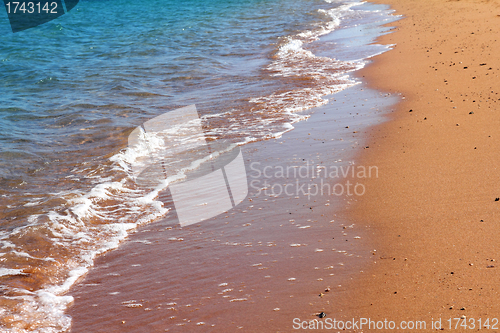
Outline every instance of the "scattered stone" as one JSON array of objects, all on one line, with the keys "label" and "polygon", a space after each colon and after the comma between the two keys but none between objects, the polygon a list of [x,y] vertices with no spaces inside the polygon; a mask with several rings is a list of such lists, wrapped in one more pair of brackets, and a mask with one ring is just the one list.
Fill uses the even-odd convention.
[{"label": "scattered stone", "polygon": [[493,268],[496,266],[492,265],[489,265],[485,268]]},{"label": "scattered stone", "polygon": [[325,292],[329,292],[331,289],[332,288],[328,287],[325,289]]},{"label": "scattered stone", "polygon": [[472,111],[468,113],[471,114],[471,115],[475,113]]},{"label": "scattered stone", "polygon": [[412,108],[411,110],[410,108],[409,112],[413,112]]},{"label": "scattered stone", "polygon": [[465,310],[467,309],[464,307],[463,306],[460,310],[464,311]]},{"label": "scattered stone", "polygon": [[484,222],[484,220],[480,220],[480,222]]},{"label": "scattered stone", "polygon": [[500,201],[500,198],[495,198],[495,202]]},{"label": "scattered stone", "polygon": [[320,293],[319,296],[319,297],[323,297],[324,295],[324,293]]},{"label": "scattered stone", "polygon": [[318,314],[318,317],[321,318],[325,318],[326,316],[327,315],[323,312],[322,312]]}]

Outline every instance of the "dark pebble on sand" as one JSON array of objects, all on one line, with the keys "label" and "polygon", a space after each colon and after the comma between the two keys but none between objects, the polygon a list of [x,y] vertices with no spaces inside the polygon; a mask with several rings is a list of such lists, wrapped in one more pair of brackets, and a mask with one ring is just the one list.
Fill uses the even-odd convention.
[{"label": "dark pebble on sand", "polygon": [[318,313],[318,317],[321,318],[325,318],[326,316],[327,315],[323,312],[322,311],[319,315]]}]

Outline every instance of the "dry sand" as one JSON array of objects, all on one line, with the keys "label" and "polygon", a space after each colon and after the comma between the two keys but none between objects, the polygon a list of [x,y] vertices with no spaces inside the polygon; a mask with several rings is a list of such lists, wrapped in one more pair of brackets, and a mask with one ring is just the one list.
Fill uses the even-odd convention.
[{"label": "dry sand", "polygon": [[444,329],[449,330],[446,319],[464,316],[477,320],[489,318],[500,318],[500,201],[495,200],[500,194],[500,1],[373,0],[377,3],[387,3],[405,18],[393,24],[396,31],[379,39],[383,43],[396,44],[392,50],[375,58],[374,63],[360,72],[375,89],[404,95],[402,101],[389,116],[390,121],[370,129],[367,133],[371,147],[361,153],[359,164],[379,166],[379,178],[367,182],[367,194],[347,213],[354,221],[367,227],[373,239],[373,264],[350,285],[351,293],[339,301],[336,308],[345,317],[398,320],[426,320],[430,332],[430,319],[442,318]]}]

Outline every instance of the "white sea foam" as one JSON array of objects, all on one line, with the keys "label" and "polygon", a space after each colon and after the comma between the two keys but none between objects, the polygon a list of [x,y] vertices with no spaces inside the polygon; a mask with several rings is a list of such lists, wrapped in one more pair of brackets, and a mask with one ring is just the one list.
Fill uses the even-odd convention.
[{"label": "white sea foam", "polygon": [[21,269],[16,269],[0,268],[0,276],[4,276],[13,275],[23,274],[23,270]]},{"label": "white sea foam", "polygon": [[[274,61],[266,68],[272,75],[278,77],[297,79],[299,83],[297,88],[293,88],[283,92],[277,92],[272,94],[251,99],[250,102],[257,104],[253,111],[263,109],[268,112],[281,111],[286,124],[283,130],[276,131],[276,135],[279,136],[293,128],[292,124],[303,120],[307,117],[298,113],[299,112],[323,105],[329,102],[324,97],[341,91],[359,83],[349,77],[348,73],[364,67],[365,59],[354,61],[340,61],[334,58],[317,56],[307,48],[309,44],[317,40],[323,35],[330,33],[339,27],[343,18],[352,13],[352,7],[363,4],[363,2],[350,2],[328,10],[319,9],[319,13],[329,18],[315,28],[301,32],[293,36],[286,37],[274,56]],[[305,87],[300,87],[300,80],[308,79],[312,83]]]}]

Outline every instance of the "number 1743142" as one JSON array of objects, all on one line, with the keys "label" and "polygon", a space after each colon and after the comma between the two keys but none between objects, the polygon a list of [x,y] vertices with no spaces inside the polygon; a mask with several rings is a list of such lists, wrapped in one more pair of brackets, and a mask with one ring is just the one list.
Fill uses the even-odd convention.
[{"label": "number 1743142", "polygon": [[42,14],[42,13],[49,14],[58,14],[58,3],[56,2],[48,3],[50,2],[26,2],[6,2],[5,4],[8,14],[35,14],[33,13]]}]

